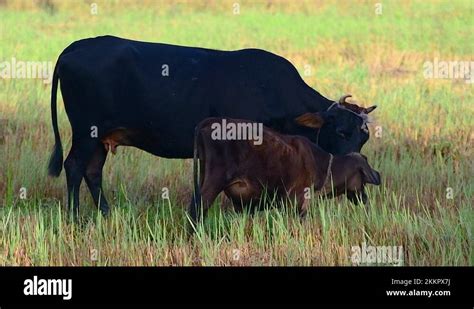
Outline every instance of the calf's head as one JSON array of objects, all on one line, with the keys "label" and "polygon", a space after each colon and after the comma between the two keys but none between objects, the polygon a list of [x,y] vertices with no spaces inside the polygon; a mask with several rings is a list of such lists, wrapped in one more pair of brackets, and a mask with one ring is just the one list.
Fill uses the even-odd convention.
[{"label": "calf's head", "polygon": [[380,185],[381,181],[380,174],[369,165],[366,157],[359,153],[353,153],[340,157],[336,165],[333,169],[334,185],[337,189],[336,195],[345,193],[351,202],[356,203],[360,201],[365,204],[367,204],[368,200],[365,190],[365,185],[368,184]]},{"label": "calf's head", "polygon": [[335,102],[325,111],[317,113],[306,113],[295,119],[300,125],[320,130],[316,134],[315,142],[327,152],[338,155],[342,155],[354,152],[360,152],[363,146],[369,140],[369,131],[367,125],[369,121],[368,114],[374,110],[376,106],[365,108],[345,101],[351,95],[345,95],[337,102]]},{"label": "calf's head", "polygon": [[367,183],[376,185],[380,185],[381,183],[380,173],[371,167],[368,163],[367,158],[366,156],[361,154],[357,154],[359,157],[358,162],[359,160],[359,166],[358,168],[362,178],[364,184]]}]

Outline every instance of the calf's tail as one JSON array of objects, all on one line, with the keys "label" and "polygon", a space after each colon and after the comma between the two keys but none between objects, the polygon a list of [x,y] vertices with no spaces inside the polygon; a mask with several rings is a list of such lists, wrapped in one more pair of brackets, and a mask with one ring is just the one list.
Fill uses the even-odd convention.
[{"label": "calf's tail", "polygon": [[193,199],[194,204],[193,207],[198,207],[196,206],[200,203],[201,197],[200,183],[199,174],[199,157],[198,144],[198,140],[200,129],[200,124],[198,124],[195,129],[194,138],[193,160],[193,168],[194,190],[194,201]]},{"label": "calf's tail", "polygon": [[59,78],[57,70],[59,61],[56,64],[53,75],[52,83],[51,102],[51,111],[53,131],[54,131],[55,143],[49,162],[48,169],[48,173],[50,176],[57,177],[60,175],[62,169],[63,161],[63,152],[62,145],[59,132],[57,120],[57,94],[58,82]]}]

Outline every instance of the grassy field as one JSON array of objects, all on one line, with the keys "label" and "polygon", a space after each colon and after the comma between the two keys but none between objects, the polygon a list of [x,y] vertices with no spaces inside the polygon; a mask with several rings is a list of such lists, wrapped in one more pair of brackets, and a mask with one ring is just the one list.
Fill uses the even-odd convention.
[{"label": "grassy field", "polygon": [[[219,198],[207,219],[189,239],[185,232],[186,220],[185,210],[191,195],[192,166],[190,160],[170,160],[159,158],[133,148],[120,148],[118,154],[108,158],[104,172],[104,189],[112,207],[111,217],[106,220],[99,215],[84,184],[81,192],[83,224],[72,224],[61,210],[66,199],[64,172],[59,179],[47,178],[46,167],[53,141],[50,114],[50,85],[38,79],[0,79],[0,140],[0,265],[351,265],[351,247],[365,243],[378,246],[403,246],[405,265],[474,265],[473,240],[474,215],[473,206],[473,183],[474,97],[471,84],[459,79],[426,79],[423,74],[424,61],[473,61],[474,41],[473,34],[474,6],[471,1],[382,1],[382,14],[377,14],[374,1],[136,1],[97,1],[97,15],[91,14],[91,1],[4,1],[0,2],[0,61],[55,61],[60,52],[75,39],[107,34],[142,40],[229,50],[250,47],[266,49],[286,57],[298,68],[306,82],[330,99],[350,92],[361,105],[378,104],[371,127],[371,138],[363,150],[373,167],[381,172],[383,185],[369,189],[370,206],[351,205],[345,198],[330,200],[314,200],[307,219],[301,222],[292,211],[273,209],[251,215],[234,213],[226,199]],[[65,151],[70,147],[70,127],[60,98],[58,107],[60,127]],[[169,188],[170,200],[162,199],[164,187]]]}]

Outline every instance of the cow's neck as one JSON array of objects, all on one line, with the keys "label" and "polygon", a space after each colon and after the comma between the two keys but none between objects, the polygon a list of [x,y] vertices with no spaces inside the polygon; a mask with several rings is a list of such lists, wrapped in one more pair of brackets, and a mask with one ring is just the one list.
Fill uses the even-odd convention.
[{"label": "cow's neck", "polygon": [[304,104],[309,112],[318,112],[326,110],[330,107],[330,105],[334,103],[334,101],[326,98],[317,91],[312,88],[308,86],[307,85],[308,88],[305,92],[304,100]]}]

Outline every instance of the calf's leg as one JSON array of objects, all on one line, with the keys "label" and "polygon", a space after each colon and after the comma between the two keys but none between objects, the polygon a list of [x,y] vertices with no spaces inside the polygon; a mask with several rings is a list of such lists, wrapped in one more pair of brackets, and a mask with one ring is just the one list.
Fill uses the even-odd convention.
[{"label": "calf's leg", "polygon": [[217,174],[213,174],[209,175],[205,175],[204,181],[198,194],[194,194],[189,208],[189,213],[193,224],[197,223],[201,218],[204,218],[209,208],[212,204],[218,195],[224,188],[224,179],[223,175]]},{"label": "calf's leg", "polygon": [[357,204],[360,202],[361,202],[365,205],[367,205],[368,199],[364,189],[363,188],[359,191],[351,191],[347,192],[347,197],[352,203]]}]

